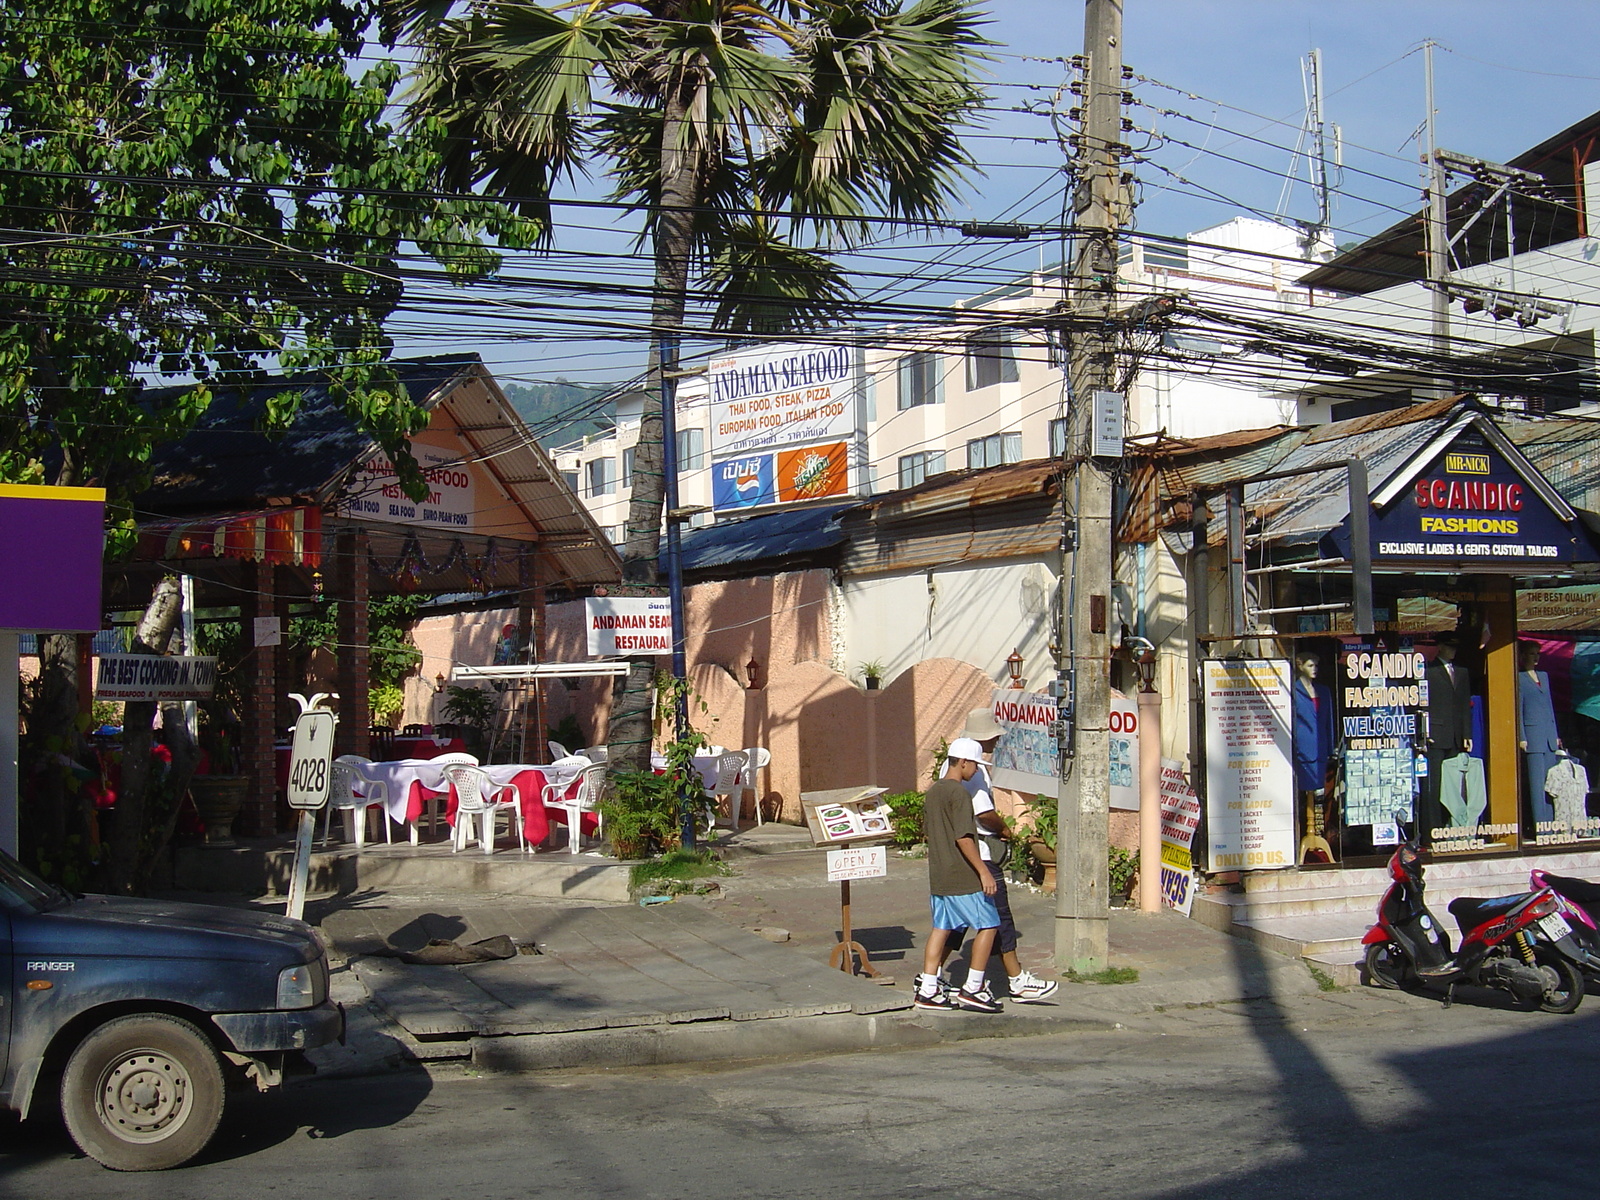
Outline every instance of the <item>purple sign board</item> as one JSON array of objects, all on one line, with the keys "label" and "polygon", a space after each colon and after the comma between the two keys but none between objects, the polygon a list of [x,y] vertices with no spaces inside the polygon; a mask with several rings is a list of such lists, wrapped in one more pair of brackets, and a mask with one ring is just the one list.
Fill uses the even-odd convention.
[{"label": "purple sign board", "polygon": [[0,485],[0,561],[9,564],[6,585],[0,588],[0,629],[48,632],[96,632],[102,627],[101,597],[104,548],[104,490],[95,488]]}]

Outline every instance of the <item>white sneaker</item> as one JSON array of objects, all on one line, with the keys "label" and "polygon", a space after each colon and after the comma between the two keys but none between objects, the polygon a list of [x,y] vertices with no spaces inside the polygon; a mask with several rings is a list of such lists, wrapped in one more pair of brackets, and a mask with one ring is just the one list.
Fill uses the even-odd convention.
[{"label": "white sneaker", "polygon": [[1059,984],[1054,981],[1040,979],[1024,969],[1018,975],[1008,977],[1009,998],[1017,1003],[1031,1003],[1046,1000],[1058,990]]}]

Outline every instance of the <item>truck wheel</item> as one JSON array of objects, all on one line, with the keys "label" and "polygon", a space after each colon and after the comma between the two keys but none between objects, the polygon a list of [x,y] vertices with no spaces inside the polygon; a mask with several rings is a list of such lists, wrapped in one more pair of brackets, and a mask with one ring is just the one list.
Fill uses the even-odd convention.
[{"label": "truck wheel", "polygon": [[82,1152],[110,1169],[128,1171],[167,1169],[188,1161],[208,1144],[218,1125],[224,1107],[225,1085],[219,1057],[208,1038],[190,1022],[163,1014],[141,1014],[114,1019],[92,1031],[73,1052],[62,1078],[61,1107],[68,1131]]}]

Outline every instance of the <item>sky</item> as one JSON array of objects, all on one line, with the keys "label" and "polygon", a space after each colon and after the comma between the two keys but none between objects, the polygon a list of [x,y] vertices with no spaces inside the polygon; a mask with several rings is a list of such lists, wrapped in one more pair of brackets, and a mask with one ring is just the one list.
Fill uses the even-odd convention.
[{"label": "sky", "polygon": [[[1136,74],[1129,141],[1138,151],[1136,229],[1179,236],[1240,216],[1311,218],[1316,204],[1294,150],[1305,111],[1302,61],[1314,46],[1322,51],[1326,119],[1342,129],[1343,159],[1331,223],[1338,243],[1369,237],[1418,207],[1421,183],[1417,135],[1424,119],[1423,41],[1433,39],[1438,145],[1502,162],[1600,109],[1600,0],[1124,0],[1124,60]],[[1062,219],[1063,154],[1047,113],[1063,103],[1064,59],[1081,52],[1084,8],[1080,0],[991,0],[990,113],[967,143],[982,172],[968,181],[951,219],[1015,220],[1056,227]],[[617,302],[596,294],[565,313],[408,317],[395,325],[399,355],[477,349],[504,384],[565,378],[588,383],[620,382],[643,368],[645,345],[638,337],[599,338],[595,332],[617,318]],[[902,233],[880,237],[848,259],[860,297],[875,304],[949,305],[1061,254],[1058,242],[974,243],[947,233]],[[635,254],[631,227],[595,210],[559,209],[555,255],[511,264],[496,299],[541,298],[572,306],[572,281],[648,279],[648,262]],[[579,198],[604,195],[604,179],[584,182],[571,192]],[[1298,165],[1299,183],[1285,192],[1287,174]],[[448,292],[422,295],[448,307]]]}]

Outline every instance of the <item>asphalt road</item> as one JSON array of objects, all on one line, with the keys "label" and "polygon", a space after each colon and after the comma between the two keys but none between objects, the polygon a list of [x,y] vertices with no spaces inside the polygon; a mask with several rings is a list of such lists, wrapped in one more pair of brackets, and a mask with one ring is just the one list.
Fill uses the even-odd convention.
[{"label": "asphalt road", "polygon": [[1122,1031],[970,1042],[930,1049],[735,1067],[650,1069],[572,1076],[474,1078],[455,1072],[298,1084],[282,1095],[240,1099],[204,1160],[162,1175],[117,1176],[77,1156],[62,1132],[0,1126],[0,1196],[228,1200],[259,1196],[463,1200],[556,1196],[729,1198],[984,1195],[1015,1197],[1273,1197],[1592,1196],[1600,1089],[1600,996],[1571,1018],[1506,1011],[1487,996],[1446,1010],[1426,998],[1356,991],[1269,1002],[1181,1009],[1129,1019]]}]

